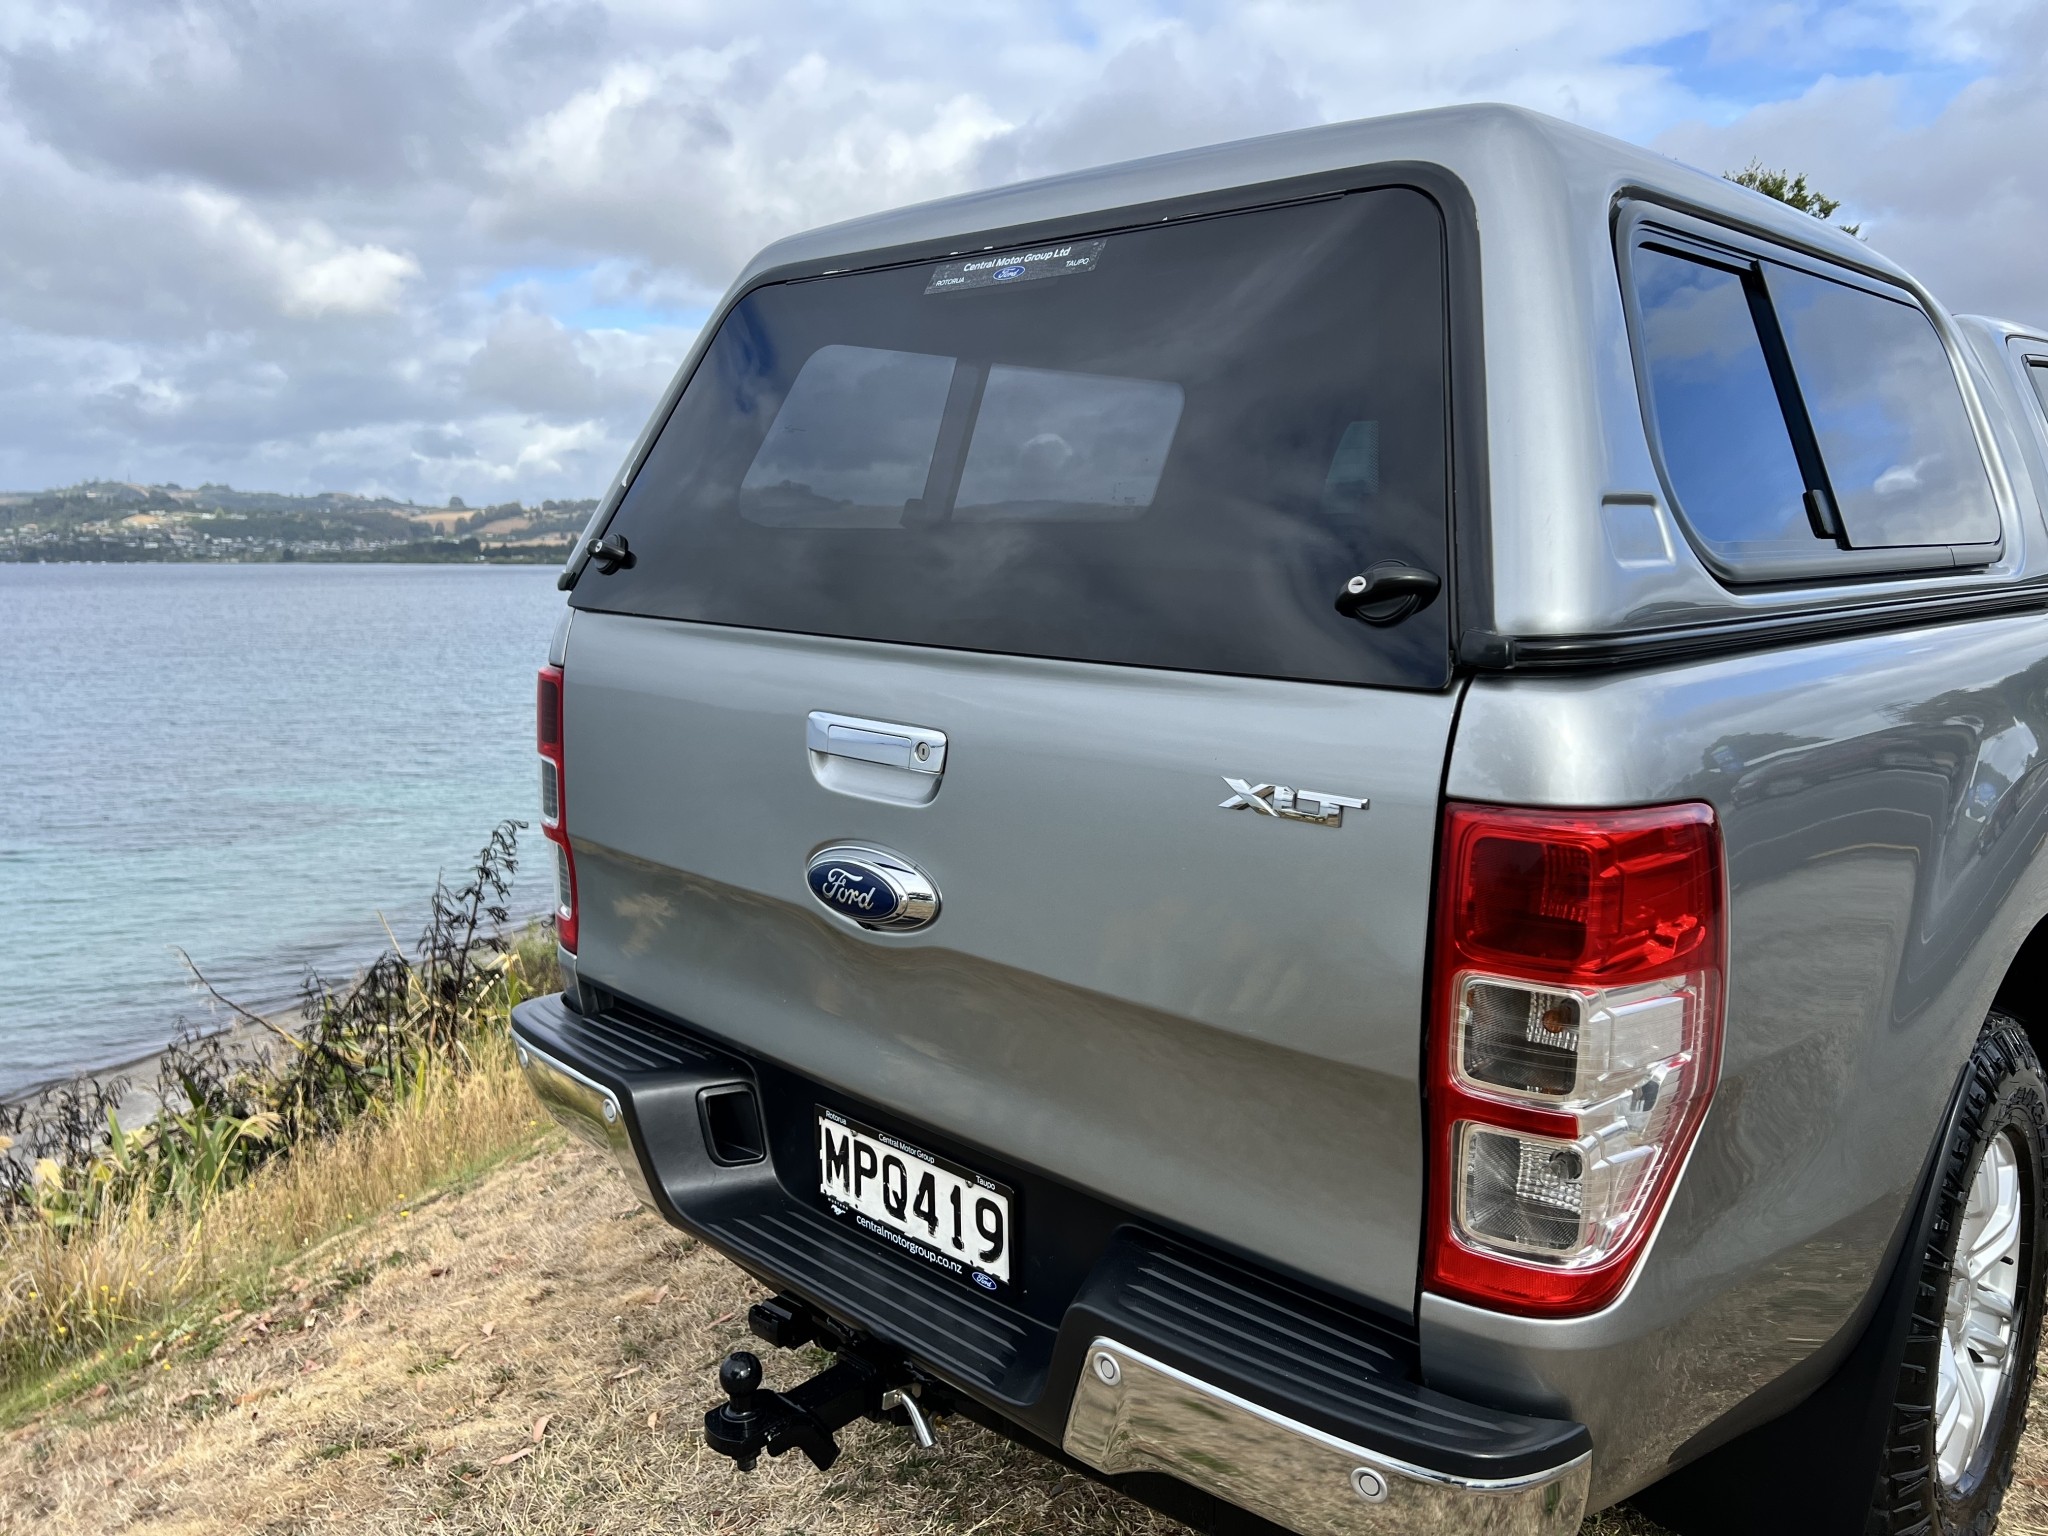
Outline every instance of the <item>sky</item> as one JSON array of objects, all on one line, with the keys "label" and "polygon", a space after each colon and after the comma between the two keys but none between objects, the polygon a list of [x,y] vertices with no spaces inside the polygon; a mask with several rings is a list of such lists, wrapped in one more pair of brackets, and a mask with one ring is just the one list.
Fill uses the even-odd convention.
[{"label": "sky", "polygon": [[294,1],[0,1],[0,487],[26,490],[102,477],[489,502],[599,496],[716,299],[752,251],[781,234],[915,200],[1250,134],[1460,102],[1513,101],[1725,173],[1754,159],[1799,169],[1954,309],[2048,319],[2048,3],[1721,4],[1714,0],[1350,0],[1043,1],[910,6],[877,0]]}]

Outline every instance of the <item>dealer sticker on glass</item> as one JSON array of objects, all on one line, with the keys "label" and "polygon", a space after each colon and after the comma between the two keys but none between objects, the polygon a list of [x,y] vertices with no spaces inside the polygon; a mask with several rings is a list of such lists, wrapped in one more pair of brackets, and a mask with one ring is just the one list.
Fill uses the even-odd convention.
[{"label": "dealer sticker on glass", "polygon": [[1092,271],[1108,242],[1103,239],[1067,242],[1026,250],[972,257],[938,266],[929,275],[926,294],[1009,284]]}]

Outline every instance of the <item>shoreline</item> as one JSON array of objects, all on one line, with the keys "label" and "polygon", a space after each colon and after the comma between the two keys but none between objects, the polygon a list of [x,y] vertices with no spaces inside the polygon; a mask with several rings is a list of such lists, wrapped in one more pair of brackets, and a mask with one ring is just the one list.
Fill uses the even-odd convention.
[{"label": "shoreline", "polygon": [[[144,1121],[131,1116],[130,1110],[146,1102],[152,1113],[160,1101],[154,1090],[159,1068],[177,1040],[175,1027],[159,1033],[154,1044],[138,1042],[115,1060],[102,1064],[82,1063],[62,1071],[48,1073],[22,1085],[0,1089],[0,1110],[10,1110],[33,1103],[45,1094],[81,1080],[103,1084],[122,1078],[130,1079],[128,1092],[121,1098],[119,1111],[123,1126],[131,1129]],[[238,1005],[222,997],[224,1019],[193,1028],[197,1039],[220,1039],[231,1050],[272,1032],[232,1010]],[[278,990],[267,990],[269,995],[241,1005],[277,1030],[294,1035],[303,1016],[301,1003],[295,998],[286,1002]],[[551,917],[552,903],[529,910],[513,910],[503,927],[508,940]],[[392,946],[388,941],[356,962],[346,962],[346,975],[357,976]]]},{"label": "shoreline", "polygon": [[[134,1130],[154,1119],[165,1103],[158,1090],[161,1065],[176,1041],[167,1041],[163,1045],[107,1067],[84,1067],[0,1095],[0,1109],[11,1110],[35,1106],[44,1096],[82,1081],[103,1086],[125,1079],[127,1086],[113,1107],[124,1130]],[[221,1040],[231,1050],[270,1034],[264,1027],[240,1018],[220,1027],[199,1032],[197,1039]],[[263,1015],[272,1026],[288,1030],[301,1015],[295,1007],[287,1013]],[[32,1114],[25,1119],[24,1128],[37,1122]]]}]

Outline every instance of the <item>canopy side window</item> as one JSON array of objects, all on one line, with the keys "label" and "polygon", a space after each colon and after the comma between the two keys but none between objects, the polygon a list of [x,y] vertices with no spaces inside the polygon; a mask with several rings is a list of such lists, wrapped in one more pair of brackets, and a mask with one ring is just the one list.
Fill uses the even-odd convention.
[{"label": "canopy side window", "polygon": [[1645,225],[1627,252],[1638,364],[1652,436],[1672,500],[1696,545],[1727,579],[1742,581],[1983,565],[1997,557],[2002,526],[1987,467],[1947,349],[1927,312],[1906,298],[1796,264]]}]

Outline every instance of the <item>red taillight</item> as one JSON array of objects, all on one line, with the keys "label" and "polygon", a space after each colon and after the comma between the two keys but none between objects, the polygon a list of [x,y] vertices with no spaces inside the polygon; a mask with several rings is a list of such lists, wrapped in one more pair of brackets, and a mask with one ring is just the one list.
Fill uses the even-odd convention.
[{"label": "red taillight", "polygon": [[561,739],[562,689],[563,674],[558,668],[546,667],[539,672],[537,683],[537,749],[544,754],[559,750]]},{"label": "red taillight", "polygon": [[536,697],[536,738],[541,764],[542,830],[555,849],[557,898],[555,914],[558,942],[573,954],[578,945],[575,868],[566,828],[566,797],[563,746],[563,670],[549,665],[539,670]]},{"label": "red taillight", "polygon": [[1708,1106],[1718,1067],[1721,1026],[1723,866],[1712,808],[1689,804],[1644,810],[1557,812],[1453,804],[1446,812],[1437,920],[1429,1083],[1432,1153],[1427,1285],[1431,1290],[1489,1307],[1552,1315],[1590,1312],[1619,1294],[1651,1233]]}]

